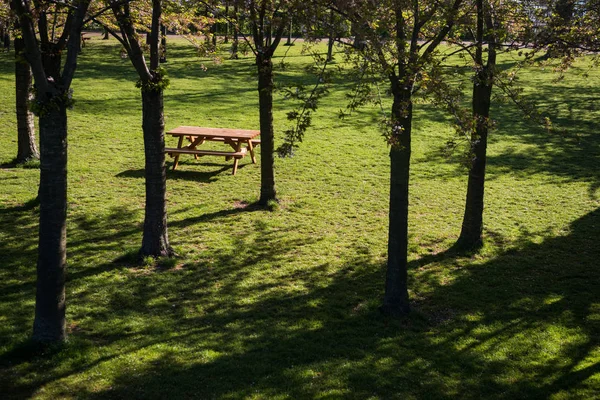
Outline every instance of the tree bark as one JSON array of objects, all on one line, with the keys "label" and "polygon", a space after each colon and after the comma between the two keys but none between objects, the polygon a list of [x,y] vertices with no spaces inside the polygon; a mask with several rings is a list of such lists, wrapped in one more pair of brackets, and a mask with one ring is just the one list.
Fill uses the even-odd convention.
[{"label": "tree bark", "polygon": [[32,80],[31,68],[23,56],[23,51],[25,50],[24,43],[22,38],[15,38],[14,42],[15,50],[15,71],[16,101],[16,111],[18,138],[18,150],[16,159],[16,163],[23,163],[32,159],[39,159],[39,153],[36,144],[34,121],[34,116],[29,107],[29,102],[31,98]]},{"label": "tree bark", "polygon": [[238,59],[239,57],[238,53],[239,41],[239,24],[238,13],[239,13],[237,0],[235,2],[234,0],[233,15],[234,24],[233,31],[233,37],[231,49],[231,59]]},{"label": "tree bark", "polygon": [[455,247],[460,250],[471,250],[479,248],[483,243],[482,239],[486,161],[488,134],[488,125],[492,88],[491,83],[485,83],[490,81],[485,67],[476,75],[476,83],[473,88],[473,111],[476,122],[476,128],[471,137],[471,143],[473,156],[469,172],[465,209],[460,236],[456,243]]},{"label": "tree bark", "polygon": [[412,106],[411,89],[401,89],[396,79],[392,81],[392,89],[394,97],[392,108],[392,114],[395,121],[393,125],[392,142],[390,153],[391,166],[390,171],[390,193],[388,247],[388,258],[384,298],[381,310],[386,315],[397,317],[408,314],[410,310],[407,280],[408,222],[408,206],[410,162],[411,152]]},{"label": "tree bark", "polygon": [[67,118],[65,105],[55,103],[56,108],[41,115],[39,119],[41,156],[39,197],[40,201],[39,240],[37,272],[37,284],[35,317],[33,331],[33,339],[42,342],[55,342],[64,341],[66,337],[65,302],[66,248],[67,174]]},{"label": "tree bark", "polygon": [[164,131],[163,90],[142,90],[143,116],[143,129],[145,160],[146,203],[142,245],[140,252],[140,257],[160,257],[173,255],[173,251],[169,244],[167,228],[166,193],[166,181]]},{"label": "tree bark", "polygon": [[483,0],[477,0],[477,21],[475,62],[477,69],[473,86],[472,109],[475,122],[475,128],[471,136],[471,144],[472,158],[469,173],[465,208],[460,235],[453,248],[459,251],[469,251],[479,249],[483,244],[482,236],[483,226],[484,196],[486,166],[490,108],[496,57],[495,37],[492,32],[494,28],[489,13],[487,17],[488,41],[487,61],[484,66],[483,53],[484,29],[486,17]]},{"label": "tree bark", "polygon": [[230,11],[229,13],[229,1],[225,1],[225,20],[226,18],[225,25],[225,32],[224,43],[227,44],[229,43],[230,23],[229,18]]},{"label": "tree bark", "polygon": [[333,8],[330,12],[330,16],[329,21],[330,25],[329,29],[328,46],[327,57],[327,61],[329,62],[333,60],[333,49],[335,37],[335,26],[334,13]]},{"label": "tree bark", "polygon": [[167,63],[167,29],[165,25],[161,24],[160,31],[161,38],[160,40],[161,44],[160,49],[160,58],[159,62],[162,63]]},{"label": "tree bark", "polygon": [[272,56],[269,52],[266,54],[259,54],[257,58],[258,76],[259,106],[261,141],[261,189],[259,203],[261,205],[266,206],[269,201],[277,201],[274,178],[274,148],[273,107],[273,71]]}]

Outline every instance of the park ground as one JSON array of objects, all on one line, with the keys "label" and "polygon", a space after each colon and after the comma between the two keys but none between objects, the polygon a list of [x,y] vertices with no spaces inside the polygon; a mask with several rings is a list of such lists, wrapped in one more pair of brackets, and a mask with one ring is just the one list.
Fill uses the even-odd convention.
[{"label": "park ground", "polygon": [[[380,108],[369,105],[340,120],[352,81],[337,77],[294,158],[276,159],[276,182],[280,203],[272,212],[247,207],[259,197],[260,168],[244,158],[236,176],[231,176],[231,163],[217,158],[183,158],[178,171],[168,171],[169,236],[178,258],[138,264],[135,259],[141,240],[144,203],[143,154],[140,95],[131,63],[120,58],[118,42],[93,36],[84,48],[74,83],[75,108],[69,112],[69,181],[67,313],[69,340],[64,346],[41,351],[28,345],[34,313],[38,209],[34,205],[39,175],[34,163],[22,168],[0,168],[0,397],[48,399],[78,398],[359,399],[527,398],[592,399],[600,393],[600,139],[600,72],[582,60],[559,82],[551,67],[528,67],[519,75],[527,96],[552,118],[555,130],[549,133],[527,120],[510,104],[496,101],[491,111],[498,124],[490,140],[485,217],[485,245],[479,253],[460,257],[447,251],[459,234],[466,187],[466,172],[457,155],[445,156],[441,149],[454,134],[450,118],[425,101],[416,106],[410,205],[409,286],[414,313],[398,321],[385,318],[377,311],[382,299],[386,257],[389,168],[388,149],[378,129]],[[255,70],[250,54],[236,61],[200,58],[184,39],[169,41],[167,70],[172,82],[165,95],[166,128],[187,125],[258,129],[258,101]],[[0,164],[7,164],[17,155],[12,52],[0,54]],[[314,82],[302,69],[312,61],[298,46],[279,48],[277,63],[285,57],[287,68],[278,70],[278,83]],[[275,103],[275,126],[279,142],[288,124],[284,114],[296,105],[278,92]],[[506,68],[516,56],[507,55],[501,64]]]}]

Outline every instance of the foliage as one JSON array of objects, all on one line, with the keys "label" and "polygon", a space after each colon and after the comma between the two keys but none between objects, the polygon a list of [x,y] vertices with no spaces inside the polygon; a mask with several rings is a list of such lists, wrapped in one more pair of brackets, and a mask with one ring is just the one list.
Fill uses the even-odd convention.
[{"label": "foliage", "polygon": [[136,82],[135,86],[145,92],[161,92],[165,90],[169,86],[170,82],[169,78],[167,76],[166,69],[161,66],[154,71],[152,71],[153,78],[150,80],[142,80],[141,78]]},{"label": "foliage", "polygon": [[329,91],[328,84],[331,78],[331,74],[327,70],[327,59],[314,50],[311,54],[315,62],[306,67],[306,72],[316,76],[316,81],[311,90],[302,84],[294,86],[285,86],[280,89],[284,94],[284,99],[293,99],[300,102],[300,108],[287,112],[287,120],[293,122],[293,126],[284,131],[284,142],[278,147],[277,151],[281,157],[293,155],[295,150],[302,141],[308,128],[312,125],[312,114],[317,111],[320,100],[327,95]]}]

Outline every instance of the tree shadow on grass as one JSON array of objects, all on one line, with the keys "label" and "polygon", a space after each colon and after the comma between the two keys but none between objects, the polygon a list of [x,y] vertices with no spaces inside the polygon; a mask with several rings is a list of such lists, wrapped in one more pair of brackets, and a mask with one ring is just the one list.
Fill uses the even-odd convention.
[{"label": "tree shadow on grass", "polygon": [[[228,170],[232,170],[232,166],[221,166],[221,168],[217,170],[208,172],[188,170],[181,170],[181,169],[174,171],[168,168],[167,171],[167,179],[172,180],[184,180],[205,183],[210,183],[216,180],[219,175]],[[145,179],[145,169],[139,169],[135,170],[131,170],[123,171],[116,175],[118,177]]]},{"label": "tree shadow on grass", "polygon": [[[593,198],[600,185],[600,171],[597,166],[600,155],[600,136],[596,132],[595,114],[600,96],[600,88],[587,88],[582,91],[580,87],[561,88],[558,99],[555,86],[537,83],[535,92],[527,96],[528,101],[532,101],[538,104],[546,104],[539,109],[551,118],[553,125],[553,132],[548,132],[533,121],[524,118],[522,111],[512,104],[494,104],[491,113],[491,118],[498,122],[498,127],[490,133],[488,153],[488,172],[487,179],[491,180],[502,174],[509,173],[516,176],[528,177],[534,174],[545,176],[547,180],[560,180],[569,182],[580,181],[589,182],[589,196]],[[448,158],[443,145],[433,149],[424,154],[423,161],[435,161],[455,164],[456,168],[447,172],[447,177],[466,176],[467,172],[461,161],[462,154],[460,150]],[[503,149],[499,152],[493,151],[497,145]]]},{"label": "tree shadow on grass", "polygon": [[[296,270],[281,268],[303,244],[304,238],[288,238],[294,227],[280,233],[261,226],[241,236],[231,250],[214,252],[203,262],[157,275],[144,275],[112,289],[113,326],[100,326],[74,334],[84,343],[100,342],[108,358],[90,356],[86,363],[58,368],[51,363],[45,379],[23,386],[11,381],[7,387],[15,393],[33,395],[39,386],[110,363],[109,384],[95,392],[85,385],[77,389],[81,398],[239,398],[258,397],[313,398],[323,396],[362,398],[547,398],[553,395],[590,399],[597,390],[600,309],[596,306],[599,283],[597,229],[600,223],[600,209],[572,223],[570,233],[538,243],[523,241],[520,246],[480,265],[475,258],[456,258],[450,254],[433,255],[411,262],[410,285],[416,298],[414,314],[398,321],[386,319],[377,313],[385,266],[366,253],[347,254],[335,270],[327,263]],[[129,365],[131,356],[117,362],[116,357],[137,353],[142,349],[156,349],[152,360]],[[150,320],[146,326],[134,328],[127,321],[144,316]]]}]

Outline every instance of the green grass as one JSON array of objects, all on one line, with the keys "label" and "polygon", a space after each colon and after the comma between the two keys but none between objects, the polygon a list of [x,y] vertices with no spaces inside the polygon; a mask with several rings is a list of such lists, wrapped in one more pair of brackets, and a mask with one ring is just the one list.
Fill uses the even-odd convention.
[{"label": "green grass", "polygon": [[[64,347],[40,352],[27,348],[34,312],[37,209],[29,203],[36,195],[39,170],[0,168],[0,385],[3,398],[248,398],[252,399],[341,398],[373,399],[450,398],[594,398],[600,390],[600,244],[600,137],[595,126],[599,118],[600,74],[579,64],[568,79],[554,84],[552,70],[525,70],[522,79],[530,96],[540,102],[567,135],[549,134],[528,123],[508,104],[495,104],[492,111],[500,123],[491,138],[485,217],[485,246],[478,255],[458,258],[445,253],[459,234],[466,185],[465,172],[456,162],[441,157],[439,149],[453,133],[446,117],[427,104],[417,105],[411,185],[409,277],[414,313],[400,321],[384,319],[379,313],[385,271],[389,166],[386,147],[377,128],[378,108],[368,107],[341,121],[336,112],[345,106],[349,82],[340,79],[315,116],[315,123],[293,159],[276,159],[276,183],[281,203],[273,213],[246,209],[259,195],[259,167],[244,157],[237,175],[231,177],[231,164],[214,157],[196,161],[184,156],[178,171],[168,173],[169,234],[179,258],[154,265],[133,264],[141,239],[144,199],[141,103],[130,62],[119,59],[119,45],[93,38],[83,52],[74,85],[76,106],[69,114],[69,175],[67,315],[70,340]],[[170,42],[168,70],[172,84],[165,94],[166,129],[185,124],[258,129],[257,93],[251,57],[219,64],[197,58],[185,41]],[[11,54],[0,54],[0,163],[8,163],[17,154]],[[278,81],[311,81],[301,70],[309,61],[295,45],[287,60],[291,67],[278,74]],[[276,94],[275,127],[279,135],[286,127],[285,112],[294,105]]]}]

